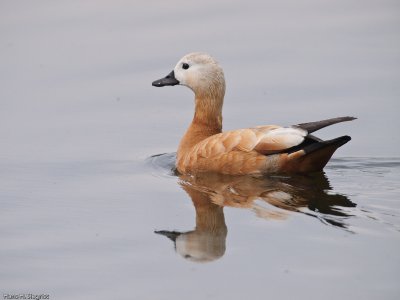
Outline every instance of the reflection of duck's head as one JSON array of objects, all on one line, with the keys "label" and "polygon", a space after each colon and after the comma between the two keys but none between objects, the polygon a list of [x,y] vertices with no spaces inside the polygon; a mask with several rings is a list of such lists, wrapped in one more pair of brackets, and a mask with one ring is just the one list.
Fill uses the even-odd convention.
[{"label": "reflection of duck's head", "polygon": [[176,243],[176,249],[179,254],[185,258],[197,262],[205,262],[212,261],[221,257],[225,253],[226,245],[226,234],[212,234],[205,232],[199,232],[193,231],[181,235],[177,238]]},{"label": "reflection of duck's head", "polygon": [[174,242],[176,251],[183,257],[189,260],[197,262],[205,262],[212,261],[219,258],[224,255],[226,242],[227,230],[222,206],[216,204],[211,201],[208,194],[198,190],[192,186],[188,185],[182,185],[183,189],[188,193],[192,200],[196,211],[196,226],[194,230],[186,232],[166,231],[157,231],[155,232],[166,236]]},{"label": "reflection of duck's head", "polygon": [[226,246],[226,232],[217,234],[210,232],[204,232],[193,230],[195,231],[184,232],[184,233],[164,231],[156,231],[156,233],[164,235],[171,239],[174,242],[176,251],[184,258],[195,262],[207,262],[215,260],[223,256],[225,252]]}]

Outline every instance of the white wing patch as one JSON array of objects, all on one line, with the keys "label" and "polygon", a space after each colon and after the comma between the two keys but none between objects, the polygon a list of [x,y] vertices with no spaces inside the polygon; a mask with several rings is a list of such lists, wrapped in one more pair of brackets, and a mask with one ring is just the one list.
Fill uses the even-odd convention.
[{"label": "white wing patch", "polygon": [[275,140],[280,143],[287,148],[289,148],[300,144],[304,139],[304,138],[307,134],[308,133],[304,130],[299,128],[286,127],[282,127],[280,128],[274,129],[267,132],[267,133],[263,139],[268,139]]},{"label": "white wing patch", "polygon": [[304,141],[304,137],[308,134],[305,130],[299,128],[287,127],[279,127],[281,128],[276,128],[268,131],[264,133],[260,140],[255,149],[260,152],[266,154],[290,148],[298,145]]}]

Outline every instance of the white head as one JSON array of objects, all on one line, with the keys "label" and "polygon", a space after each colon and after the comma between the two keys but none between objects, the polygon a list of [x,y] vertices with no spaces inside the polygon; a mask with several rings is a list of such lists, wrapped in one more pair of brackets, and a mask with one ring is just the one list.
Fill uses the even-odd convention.
[{"label": "white head", "polygon": [[209,55],[204,53],[196,52],[184,56],[177,64],[172,72],[164,78],[155,81],[151,84],[154,86],[160,87],[168,85],[175,85],[180,84],[188,87],[194,91],[196,97],[204,97],[223,98],[225,91],[225,82],[222,68],[218,65],[217,61]]}]

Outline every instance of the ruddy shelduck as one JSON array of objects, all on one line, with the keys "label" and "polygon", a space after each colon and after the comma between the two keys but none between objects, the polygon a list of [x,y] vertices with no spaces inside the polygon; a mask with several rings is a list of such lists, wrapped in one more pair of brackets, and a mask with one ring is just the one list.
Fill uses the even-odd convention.
[{"label": "ruddy shelduck", "polygon": [[155,81],[151,85],[158,87],[180,85],[188,86],[195,93],[195,112],[192,122],[180,142],[177,153],[176,166],[178,171],[183,174],[192,174],[200,172],[215,172],[233,175],[261,175],[271,173],[300,173],[321,171],[325,166],[337,148],[348,142],[351,138],[346,136],[324,141],[312,135],[314,131],[339,122],[355,120],[355,117],[342,117],[284,127],[275,125],[267,125],[244,129],[222,132],[222,109],[225,91],[225,82],[223,70],[214,58],[204,53],[192,53],[185,56],[178,62],[173,71],[163,78]]}]

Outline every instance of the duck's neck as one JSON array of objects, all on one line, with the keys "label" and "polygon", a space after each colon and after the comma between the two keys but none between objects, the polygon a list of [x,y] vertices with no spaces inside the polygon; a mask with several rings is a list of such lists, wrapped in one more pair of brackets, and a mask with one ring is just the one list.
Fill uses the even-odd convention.
[{"label": "duck's neck", "polygon": [[211,136],[222,132],[222,113],[223,95],[219,95],[218,98],[211,95],[201,97],[196,95],[195,102],[195,111],[193,119],[190,125],[180,143],[177,154],[178,158],[186,153],[195,145],[201,141]]}]

